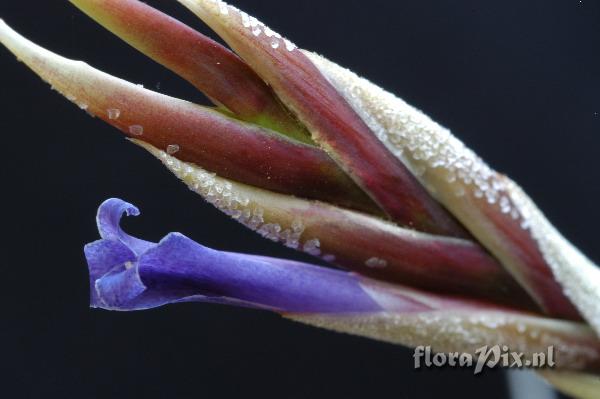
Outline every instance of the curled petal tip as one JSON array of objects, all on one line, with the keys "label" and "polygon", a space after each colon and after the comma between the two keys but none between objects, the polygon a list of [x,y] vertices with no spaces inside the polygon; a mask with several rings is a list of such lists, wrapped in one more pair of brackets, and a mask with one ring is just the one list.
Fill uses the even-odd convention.
[{"label": "curled petal tip", "polygon": [[[551,315],[578,320],[580,313],[600,334],[600,271],[555,230],[517,185],[488,167],[450,133],[388,93],[317,56],[301,50],[252,17],[218,0],[179,0],[218,32],[248,64],[226,49],[160,13],[134,0],[71,0],[131,44],[183,76],[237,117],[155,93],[47,51],[19,35],[0,19],[0,41],[55,88],[84,109],[122,130],[159,159],[191,188],[226,213],[266,237],[320,257],[332,264],[395,283],[390,285],[349,273],[280,259],[220,252],[202,246],[176,232],[155,244],[126,234],[118,225],[122,216],[140,214],[135,206],[114,198],[103,203],[96,219],[102,239],[84,247],[90,269],[91,306],[114,310],[134,310],[187,301],[221,303],[273,310],[302,322],[410,346],[433,340],[437,352],[470,351],[477,347],[505,342],[525,352],[537,352],[554,343],[559,349],[561,369],[600,372],[600,346],[593,330],[582,324],[534,316],[527,292]],[[286,123],[302,135],[305,125],[323,150],[257,126],[264,125],[284,132]],[[417,233],[380,219],[336,206],[341,205],[378,213],[375,202],[395,221],[422,231]],[[453,217],[457,218],[506,268],[474,242],[459,237],[471,237]],[[168,52],[170,44],[187,43],[190,51]],[[291,193],[330,201],[336,205],[296,198]]]},{"label": "curled petal tip", "polygon": [[[311,265],[272,258],[221,252],[206,248],[177,233],[171,233],[158,243],[149,243],[131,236],[120,229],[120,218],[131,209],[131,205],[119,200],[109,200],[99,208],[99,225],[103,239],[87,246],[86,254],[90,268],[92,289],[95,293],[92,305],[111,310],[139,310],[184,301],[212,302],[266,308],[283,312],[370,312],[382,309],[361,286],[358,277],[344,272],[326,269]],[[416,305],[410,299],[398,300],[394,306],[413,309]],[[139,242],[145,242],[147,246],[140,251]]]},{"label": "curled petal tip", "polygon": [[112,233],[108,237],[86,246],[86,255],[90,269],[90,283],[92,290],[92,306],[110,310],[128,311],[146,309],[179,302],[202,302],[224,304],[276,311],[296,320],[339,331],[410,346],[432,343],[435,351],[472,353],[481,346],[505,343],[515,350],[528,353],[545,351],[548,345],[557,345],[557,367],[563,370],[584,370],[597,373],[600,368],[600,345],[592,330],[577,323],[545,319],[479,302],[431,294],[398,285],[391,285],[359,277],[354,274],[298,262],[272,258],[223,252],[207,248],[178,233],[171,233],[158,243],[148,243],[148,247],[140,252],[128,243],[140,240],[125,233],[119,226],[120,219],[132,206],[120,200],[110,200],[102,205],[97,215],[104,220],[98,224]]}]

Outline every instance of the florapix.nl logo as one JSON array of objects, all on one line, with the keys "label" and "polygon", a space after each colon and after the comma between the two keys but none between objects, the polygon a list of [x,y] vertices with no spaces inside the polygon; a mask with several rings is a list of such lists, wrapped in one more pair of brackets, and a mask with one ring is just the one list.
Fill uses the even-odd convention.
[{"label": "florapix.nl logo", "polygon": [[485,368],[494,368],[498,367],[518,369],[525,368],[553,368],[555,365],[555,350],[554,346],[549,346],[545,352],[526,354],[522,352],[511,351],[509,347],[500,345],[493,346],[485,346],[475,350],[474,354],[466,353],[448,353],[434,352],[430,346],[422,346],[416,347],[413,356],[415,369],[449,367],[474,368],[474,375],[482,373]]}]

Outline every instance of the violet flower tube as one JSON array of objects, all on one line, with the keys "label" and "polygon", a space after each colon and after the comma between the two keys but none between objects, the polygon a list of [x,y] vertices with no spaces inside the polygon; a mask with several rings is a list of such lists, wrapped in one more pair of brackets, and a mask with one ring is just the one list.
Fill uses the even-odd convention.
[{"label": "violet flower tube", "polygon": [[[98,229],[102,239],[86,246],[85,251],[90,273],[91,306],[108,310],[125,311],[143,310],[170,304],[186,302],[199,302],[247,307],[276,312],[299,322],[398,344],[417,346],[431,341],[439,351],[458,349],[468,352],[473,348],[500,340],[532,353],[542,350],[547,341],[564,343],[558,350],[557,365],[566,370],[583,370],[595,373],[600,369],[600,345],[592,330],[578,323],[540,318],[534,314],[457,296],[442,296],[400,285],[381,282],[354,273],[283,259],[218,251],[207,248],[178,233],[170,233],[158,243],[148,242],[129,235],[120,228],[122,215],[137,216],[140,212],[135,206],[118,199],[109,199],[100,206],[97,218]],[[539,335],[526,334],[540,329],[548,341],[538,340]]]},{"label": "violet flower tube", "polygon": [[[122,215],[140,215],[137,208],[119,199],[110,199],[100,206],[97,219],[99,231],[102,239],[86,246],[85,251],[90,271],[91,301],[92,306],[109,310],[129,311],[146,309],[179,302],[211,302],[267,309],[287,313],[352,313],[375,312],[385,310],[361,286],[359,278],[354,274],[287,260],[217,251],[205,247],[178,233],[172,233],[156,244],[138,239],[127,234],[120,228],[119,223]],[[394,301],[389,301],[387,308],[405,312],[425,310],[426,306],[406,298],[394,297]]]},{"label": "violet flower tube", "polygon": [[600,268],[568,241],[550,222],[516,182],[491,167],[454,134],[396,96],[327,59],[302,48],[243,11],[220,0],[177,0],[216,33],[226,46],[138,0],[70,0],[76,7],[133,47],[189,82],[213,102],[209,107],[154,91],[108,74],[85,63],[63,57],[28,40],[0,19],[0,43],[68,100],[117,129],[157,159],[187,187],[228,216],[267,239],[321,259],[332,268],[273,258],[224,252],[207,248],[176,232],[155,243],[129,236],[119,227],[122,215],[138,216],[138,208],[119,199],[109,199],[99,209],[97,221],[101,239],[85,247],[90,274],[92,307],[121,311],[142,310],[179,302],[200,302],[241,306],[275,312],[295,321],[409,347],[430,346],[435,353],[477,354],[479,348],[501,345],[528,358],[555,348],[556,370],[536,370],[559,389],[582,398],[596,399],[600,390]]}]

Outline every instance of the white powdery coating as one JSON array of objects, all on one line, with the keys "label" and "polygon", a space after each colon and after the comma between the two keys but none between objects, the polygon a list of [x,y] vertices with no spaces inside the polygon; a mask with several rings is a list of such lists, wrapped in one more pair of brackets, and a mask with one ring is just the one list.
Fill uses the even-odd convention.
[{"label": "white powdery coating", "polygon": [[240,18],[242,26],[250,31],[255,37],[259,37],[264,34],[268,38],[270,39],[270,44],[273,49],[277,49],[282,48],[289,52],[294,52],[297,48],[297,46],[289,40],[284,38],[278,33],[272,30],[263,23],[259,21],[254,17],[250,16],[246,13],[220,0],[207,0],[204,2],[212,4],[212,6],[217,8],[221,17],[233,18],[234,16]]},{"label": "white powdery coating", "polygon": [[186,184],[190,189],[198,194],[221,211],[266,238],[283,244],[294,249],[300,249],[316,256],[320,255],[320,243],[318,239],[310,239],[302,243],[302,238],[305,228],[303,222],[297,218],[292,220],[288,227],[270,221],[266,211],[269,194],[268,192],[238,183],[219,177],[214,173],[210,173],[196,165],[183,162],[163,151],[157,149],[146,143],[137,142],[160,160],[173,173]]},{"label": "white powdery coating", "polygon": [[404,162],[436,198],[440,198],[440,184],[433,184],[428,179],[443,175],[447,184],[441,188],[452,190],[457,197],[465,196],[468,190],[477,198],[499,207],[500,211],[519,221],[522,228],[528,230],[537,243],[556,280],[562,285],[565,294],[600,335],[600,269],[564,238],[550,223],[530,199],[509,179],[501,177],[450,132],[404,101],[351,72],[313,53],[304,52],[345,98],[391,152]]},{"label": "white powdery coating", "polygon": [[453,186],[454,194],[458,197],[463,197],[468,189],[476,197],[489,204],[498,206],[502,213],[511,214],[514,219],[523,219],[522,228],[528,228],[526,218],[514,205],[506,192],[506,182],[480,158],[468,148],[447,129],[439,125],[426,115],[401,99],[358,76],[351,71],[341,67],[313,53],[304,52],[393,154],[399,158],[431,193],[436,198],[438,193],[438,187],[431,184],[428,177],[433,174],[442,175],[446,185]]},{"label": "white powdery coating", "polygon": [[558,231],[547,219],[520,187],[513,183],[510,191],[512,199],[520,209],[526,210],[529,216],[531,233],[552,270],[555,278],[561,285],[568,298],[575,304],[577,308],[600,336],[600,269],[566,239]]},{"label": "white powdery coating", "polygon": [[597,361],[600,357],[600,349],[595,344],[593,332],[586,327],[573,323],[556,321],[498,312],[463,312],[442,310],[412,314],[402,314],[385,312],[361,315],[329,315],[325,314],[307,315],[287,315],[290,319],[319,327],[410,347],[425,346],[432,346],[433,351],[446,353],[451,352],[469,353],[474,355],[476,350],[486,346],[507,345],[511,351],[522,352],[529,355],[547,352],[549,346],[555,346],[557,367],[566,367],[572,369],[580,369]]},{"label": "white powdery coating", "polygon": [[548,370],[540,370],[537,372],[543,378],[563,393],[569,395],[574,398],[589,399],[597,399],[600,391],[600,376],[596,375]]}]

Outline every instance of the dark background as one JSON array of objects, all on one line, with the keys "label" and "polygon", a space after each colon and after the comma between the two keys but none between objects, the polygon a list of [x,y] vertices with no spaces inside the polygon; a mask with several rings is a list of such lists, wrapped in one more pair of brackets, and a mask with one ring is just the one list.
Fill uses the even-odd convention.
[{"label": "dark background", "polygon": [[[128,314],[88,310],[87,273],[81,247],[97,238],[94,222],[96,207],[105,199],[115,195],[141,206],[143,217],[125,222],[129,230],[156,241],[169,231],[179,231],[213,248],[307,259],[301,255],[265,241],[221,215],[188,190],[144,151],[126,142],[120,133],[89,117],[46,86],[4,49],[0,49],[0,129],[2,140],[2,254],[0,301],[0,389],[10,397],[145,398],[240,397],[293,398],[436,397],[436,393],[449,392],[464,398],[502,398],[507,396],[501,372],[474,378],[468,370],[412,371],[411,350],[301,326],[265,312],[192,304]],[[596,206],[600,199],[598,156],[600,117],[600,4],[592,0],[432,1],[415,0],[237,1],[238,5],[305,48],[319,52],[396,93],[447,126],[491,164],[519,181],[561,230],[596,261],[600,259],[596,227],[600,222]],[[0,2],[0,17],[29,38],[67,57],[82,59],[109,73],[176,96],[204,103],[204,98],[176,77],[128,47],[64,1],[5,1]],[[209,31],[174,0],[148,2],[204,31]]]}]

